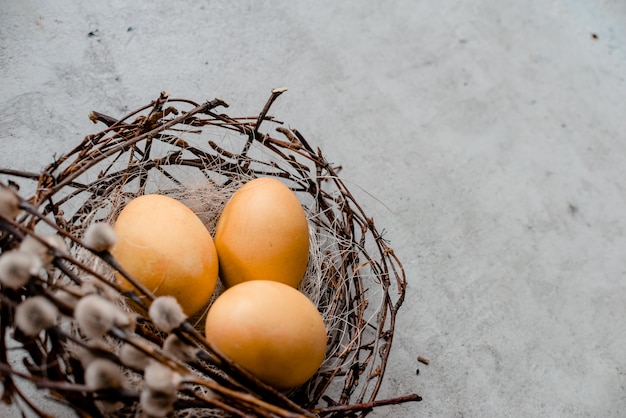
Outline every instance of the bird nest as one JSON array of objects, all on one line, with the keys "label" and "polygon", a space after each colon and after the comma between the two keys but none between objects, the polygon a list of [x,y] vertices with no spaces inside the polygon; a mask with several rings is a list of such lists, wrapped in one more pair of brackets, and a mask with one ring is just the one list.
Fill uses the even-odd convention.
[{"label": "bird nest", "polygon": [[[218,110],[228,107],[220,98],[200,104],[161,93],[159,98],[119,119],[96,112],[89,114],[93,122],[105,125],[102,131],[88,136],[74,149],[59,157],[39,174],[0,168],[0,266],[0,366],[3,402],[45,417],[44,407],[25,392],[24,385],[32,385],[50,401],[62,403],[81,416],[326,416],[363,415],[382,405],[421,400],[416,394],[390,399],[377,399],[393,339],[396,314],[404,299],[406,282],[401,263],[339,176],[340,167],[334,166],[295,129],[291,129],[267,114],[272,104],[285,89],[275,89],[259,115],[252,117],[232,117]],[[195,317],[175,316],[175,324],[161,325],[151,312],[156,297],[121,268],[108,250],[107,240],[96,233],[97,226],[112,224],[121,208],[131,199],[147,193],[159,193],[178,199],[194,211],[212,234],[222,208],[238,186],[256,177],[274,177],[285,183],[299,198],[308,219],[311,242],[308,269],[299,289],[315,304],[324,319],[328,334],[327,355],[318,372],[303,386],[282,392],[264,383],[225,356],[200,332],[209,305]],[[91,307],[103,303],[112,313],[96,315],[100,333],[86,332],[84,305]],[[136,285],[131,292],[120,287],[112,274],[116,271]],[[217,286],[213,299],[223,290]]]}]

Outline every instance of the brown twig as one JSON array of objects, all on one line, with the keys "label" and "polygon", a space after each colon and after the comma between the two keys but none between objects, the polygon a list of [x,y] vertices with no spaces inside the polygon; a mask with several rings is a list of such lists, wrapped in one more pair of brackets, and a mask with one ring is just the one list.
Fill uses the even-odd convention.
[{"label": "brown twig", "polygon": [[352,412],[368,410],[382,406],[393,405],[409,402],[415,402],[422,401],[422,397],[416,394],[412,394],[394,398],[372,401],[358,404],[334,405],[328,407],[315,409],[314,412],[320,415],[324,415],[339,412]]}]

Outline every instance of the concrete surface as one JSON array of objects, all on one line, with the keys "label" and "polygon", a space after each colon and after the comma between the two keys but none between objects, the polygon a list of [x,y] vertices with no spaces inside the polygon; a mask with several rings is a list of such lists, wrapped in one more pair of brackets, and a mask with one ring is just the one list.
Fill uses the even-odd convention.
[{"label": "concrete surface", "polygon": [[[1,0],[0,5],[0,166],[36,170],[94,129],[85,116],[92,110],[118,115],[157,96],[161,90],[200,101],[219,96],[232,104],[233,114],[257,114],[272,87],[290,88],[272,110],[322,148],[332,161],[344,165],[343,177],[363,193],[363,202],[404,263],[409,280],[408,296],[399,318],[395,342],[381,398],[417,392],[424,396],[424,402],[379,409],[373,416],[488,417],[617,417],[626,415],[626,184],[626,3],[618,0],[467,1],[231,2],[202,1],[136,2]],[[417,365],[417,354],[431,358],[430,366]]]}]

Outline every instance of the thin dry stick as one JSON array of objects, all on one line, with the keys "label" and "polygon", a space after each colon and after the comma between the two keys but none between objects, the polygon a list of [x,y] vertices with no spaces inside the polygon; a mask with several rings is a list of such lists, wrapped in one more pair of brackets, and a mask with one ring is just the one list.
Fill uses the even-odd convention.
[{"label": "thin dry stick", "polygon": [[415,394],[399,397],[373,401],[364,403],[343,405],[335,405],[323,408],[314,409],[315,413],[322,415],[339,412],[352,412],[368,410],[381,406],[398,404],[402,403],[422,400],[422,396]]}]

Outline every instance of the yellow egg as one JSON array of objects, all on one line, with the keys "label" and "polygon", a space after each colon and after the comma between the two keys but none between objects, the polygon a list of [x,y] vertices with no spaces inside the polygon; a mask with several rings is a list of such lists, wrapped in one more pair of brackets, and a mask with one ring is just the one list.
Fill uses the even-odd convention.
[{"label": "yellow egg", "polygon": [[309,250],[309,239],[308,224],[304,210],[294,193],[280,181],[272,178],[259,178],[250,181],[237,190],[226,205],[217,223],[214,240],[220,262],[220,277],[227,287],[249,280],[274,280],[297,288],[304,275],[307,267]]},{"label": "yellow egg", "polygon": [[[127,204],[120,213],[115,223],[114,229],[118,237],[118,241],[112,250],[112,254],[128,272],[158,296],[168,295],[176,298],[187,315],[192,315],[198,311],[210,300],[216,284],[218,271],[218,259],[211,235],[199,218],[186,206],[175,199],[161,195],[151,194],[138,197]],[[118,273],[116,277],[124,288],[130,289],[131,285]]]},{"label": "yellow egg", "polygon": [[279,389],[293,388],[302,384],[312,377],[319,368],[325,356],[327,337],[324,321],[314,304],[301,292],[287,285],[274,281],[255,280],[239,284],[228,289],[213,302],[206,319],[206,338],[236,363],[253,374],[261,380]]}]

